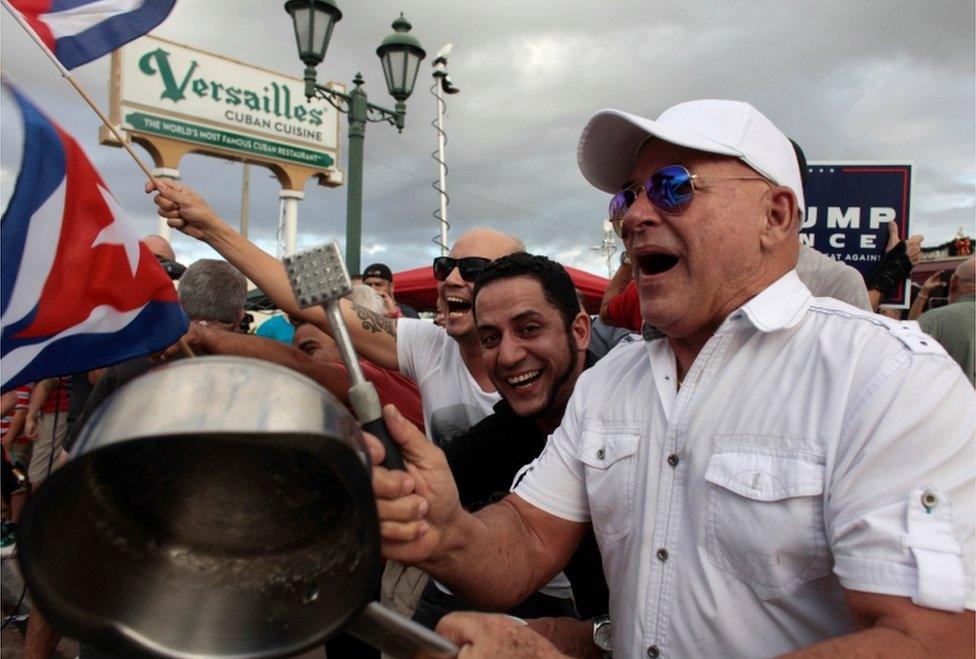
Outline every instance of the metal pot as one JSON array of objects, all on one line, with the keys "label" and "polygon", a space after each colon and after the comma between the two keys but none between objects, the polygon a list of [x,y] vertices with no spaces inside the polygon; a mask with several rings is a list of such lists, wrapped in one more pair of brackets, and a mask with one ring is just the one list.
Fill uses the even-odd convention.
[{"label": "metal pot", "polygon": [[25,511],[19,541],[21,564],[34,600],[59,630],[125,656],[198,657],[202,655],[259,658],[291,655],[318,645],[360,613],[377,583],[380,563],[378,525],[370,481],[370,461],[356,421],[329,392],[293,371],[258,360],[230,357],[201,357],[158,367],[120,389],[92,416],[75,445],[75,456],[33,494]]}]

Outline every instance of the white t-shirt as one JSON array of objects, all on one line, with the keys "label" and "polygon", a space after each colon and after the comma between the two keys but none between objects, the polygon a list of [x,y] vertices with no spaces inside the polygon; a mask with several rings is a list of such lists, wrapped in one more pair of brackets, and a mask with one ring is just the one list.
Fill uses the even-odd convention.
[{"label": "white t-shirt", "polygon": [[414,380],[419,388],[427,435],[437,446],[442,446],[453,437],[492,413],[493,407],[500,399],[498,392],[484,392],[468,370],[461,357],[459,346],[442,328],[423,320],[400,318],[397,325],[397,356],[401,373]]},{"label": "white t-shirt", "polygon": [[580,377],[561,424],[515,488],[516,495],[559,518],[593,523],[609,588],[615,655],[630,657],[773,657],[856,629],[843,600],[843,588],[911,598],[917,605],[952,611],[974,608],[974,389],[939,344],[911,322],[895,322],[828,298],[815,298],[791,272],[730,315],[701,350],[678,391],[674,354],[664,337],[618,347]]}]

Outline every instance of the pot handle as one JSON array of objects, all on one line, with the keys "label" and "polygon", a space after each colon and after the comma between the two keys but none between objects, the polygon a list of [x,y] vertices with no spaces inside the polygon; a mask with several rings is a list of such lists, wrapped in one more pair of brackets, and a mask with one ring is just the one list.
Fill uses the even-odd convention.
[{"label": "pot handle", "polygon": [[348,623],[345,630],[364,642],[396,658],[411,659],[417,652],[424,651],[429,655],[433,655],[444,659],[453,659],[460,651],[454,643],[423,626],[375,602],[370,602],[362,612]]}]

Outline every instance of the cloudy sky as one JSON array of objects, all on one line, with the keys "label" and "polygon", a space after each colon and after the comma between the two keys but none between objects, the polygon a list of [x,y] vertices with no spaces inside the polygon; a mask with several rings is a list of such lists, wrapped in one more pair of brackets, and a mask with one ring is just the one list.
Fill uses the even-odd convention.
[{"label": "cloudy sky", "polygon": [[[318,80],[348,81],[361,70],[371,101],[391,106],[375,50],[402,9],[428,53],[408,106],[407,127],[402,135],[386,125],[369,125],[366,142],[363,262],[385,261],[395,270],[425,265],[435,254],[436,165],[430,154],[436,147],[430,63],[444,43],[455,44],[448,69],[461,94],[449,97],[447,119],[451,236],[477,226],[491,226],[523,237],[529,249],[603,275],[607,268],[598,251],[607,198],[587,185],[576,167],[575,150],[580,130],[593,111],[609,106],[653,117],[672,104],[695,98],[731,98],[750,101],[803,146],[810,160],[915,162],[913,225],[933,245],[949,240],[961,226],[973,235],[976,198],[976,38],[973,0],[806,0],[707,0],[682,3],[651,1],[562,2],[497,0],[489,3],[372,0],[340,3],[345,15],[337,26]],[[155,232],[154,206],[142,192],[143,176],[122,150],[97,144],[98,121],[4,11],[0,23],[3,72],[80,141],[142,233]],[[173,13],[153,34],[297,76],[301,71],[290,21],[278,0],[179,0]],[[225,218],[235,224],[240,213],[241,164],[190,154],[180,164],[184,182],[199,189]],[[308,182],[299,213],[299,247],[344,237],[345,187],[330,189]],[[278,183],[264,169],[251,168],[251,238],[272,252],[278,212]],[[75,70],[77,78],[107,110],[108,56]],[[173,243],[182,262],[213,254],[207,247],[178,234]],[[346,123],[340,127],[344,155]]]}]

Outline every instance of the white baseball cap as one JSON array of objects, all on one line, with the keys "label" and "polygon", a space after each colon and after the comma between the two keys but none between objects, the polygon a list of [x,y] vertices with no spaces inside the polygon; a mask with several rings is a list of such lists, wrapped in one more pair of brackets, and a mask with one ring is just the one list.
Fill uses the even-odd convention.
[{"label": "white baseball cap", "polygon": [[794,193],[801,211],[805,209],[802,182],[796,155],[791,142],[770,120],[748,103],[739,101],[707,99],[685,102],[665,110],[655,121],[613,109],[601,110],[592,116],[583,130],[578,146],[578,164],[583,175],[594,187],[615,194],[628,182],[640,146],[651,136],[669,143],[704,152],[737,157],[761,175],[778,185],[789,187]]}]

